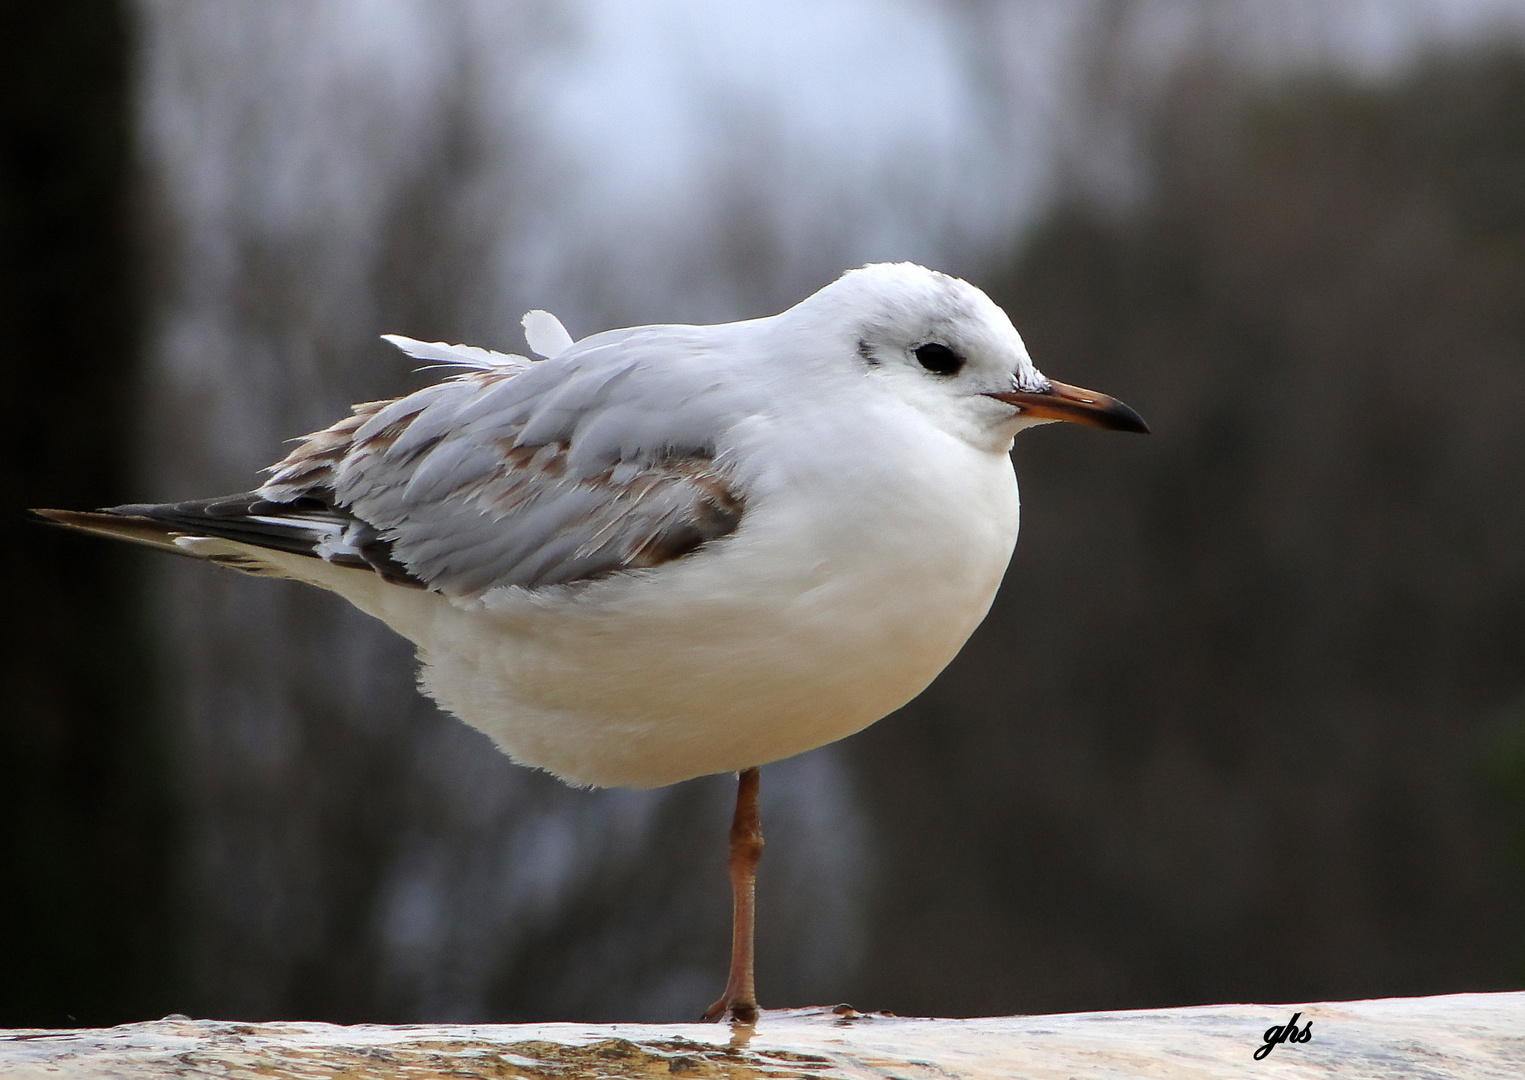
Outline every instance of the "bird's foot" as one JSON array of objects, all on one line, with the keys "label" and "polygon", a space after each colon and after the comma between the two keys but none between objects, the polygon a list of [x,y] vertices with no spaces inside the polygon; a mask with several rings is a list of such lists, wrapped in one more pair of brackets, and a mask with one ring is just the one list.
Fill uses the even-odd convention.
[{"label": "bird's foot", "polygon": [[755,1001],[738,993],[728,986],[726,992],[706,1010],[701,1019],[705,1021],[726,1021],[736,1024],[751,1026],[756,1023],[759,1013],[759,1009]]}]

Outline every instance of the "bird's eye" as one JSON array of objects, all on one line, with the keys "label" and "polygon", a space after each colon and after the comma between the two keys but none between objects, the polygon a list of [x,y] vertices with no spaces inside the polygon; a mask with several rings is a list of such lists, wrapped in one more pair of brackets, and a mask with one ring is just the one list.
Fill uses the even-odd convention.
[{"label": "bird's eye", "polygon": [[921,345],[913,351],[921,366],[933,374],[945,376],[957,375],[964,364],[964,359],[947,346],[935,342]]}]

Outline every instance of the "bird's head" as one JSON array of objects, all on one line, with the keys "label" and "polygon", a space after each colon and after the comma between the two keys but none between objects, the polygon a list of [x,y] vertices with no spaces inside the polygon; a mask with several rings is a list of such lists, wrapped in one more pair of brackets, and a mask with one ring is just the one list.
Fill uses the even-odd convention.
[{"label": "bird's head", "polygon": [[795,308],[832,335],[834,352],[851,355],[864,374],[924,413],[947,432],[982,448],[1004,452],[1017,431],[1039,424],[1066,421],[1105,429],[1145,433],[1150,429],[1134,410],[1110,396],[1048,379],[1034,367],[1021,338],[1006,313],[981,290],[960,279],[910,263],[872,264],[849,272]]}]

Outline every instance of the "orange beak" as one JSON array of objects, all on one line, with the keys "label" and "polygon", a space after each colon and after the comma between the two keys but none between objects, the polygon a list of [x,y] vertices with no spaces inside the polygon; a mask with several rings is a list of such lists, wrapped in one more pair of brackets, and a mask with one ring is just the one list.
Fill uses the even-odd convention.
[{"label": "orange beak", "polygon": [[989,393],[985,395],[1015,407],[1025,415],[1046,420],[1072,422],[1103,429],[1148,434],[1150,429],[1137,412],[1122,402],[1107,395],[1051,380],[1050,389],[1035,392],[1019,391]]}]

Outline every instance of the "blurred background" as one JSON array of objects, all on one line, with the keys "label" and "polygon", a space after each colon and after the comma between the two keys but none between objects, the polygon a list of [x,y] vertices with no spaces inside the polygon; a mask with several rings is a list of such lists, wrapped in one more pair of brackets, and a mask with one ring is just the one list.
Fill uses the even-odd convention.
[{"label": "blurred background", "polygon": [[1525,988],[1525,1],[937,0],[795,2],[386,0],[66,0],[11,7],[0,42],[9,79],[0,107],[0,334],[6,455],[0,779],[0,1026],[104,1024],[168,1014],[347,1021],[691,1019],[720,990],[729,940],[724,839],[733,785],[721,776],[653,792],[576,791],[517,766],[413,692],[411,649],[331,596],[42,529],[20,509],[188,498],[248,489],[288,439],[335,420],[352,401],[402,393],[433,379],[376,339],[384,331],[521,351],[521,312],[550,308],[576,336],[640,322],[731,320],[774,313],[863,261],[910,258],[971,279],[1007,308],[1048,374],[1122,396],[1153,423],[1148,440],[1048,428],[1018,439],[1024,534],[996,608],[958,660],[921,699],[858,737],[765,770],[759,993],[767,1006],[851,1001],[860,1008],[949,1016]]}]

